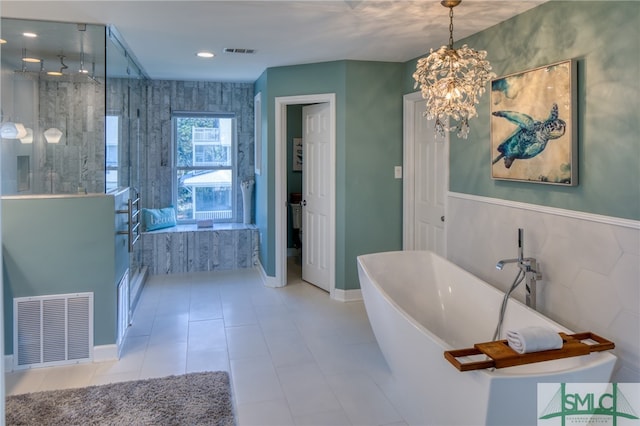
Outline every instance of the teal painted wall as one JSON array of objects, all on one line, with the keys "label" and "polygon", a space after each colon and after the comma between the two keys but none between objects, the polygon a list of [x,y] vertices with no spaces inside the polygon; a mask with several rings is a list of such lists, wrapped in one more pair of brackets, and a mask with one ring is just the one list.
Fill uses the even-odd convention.
[{"label": "teal painted wall", "polygon": [[2,199],[2,243],[4,267],[4,318],[5,354],[13,354],[13,298],[63,293],[94,292],[94,345],[116,344],[116,266],[114,246],[114,198],[109,196],[90,196],[41,199]]},{"label": "teal painted wall", "polygon": [[345,123],[347,123],[345,144],[338,147],[338,163],[344,177],[338,180],[338,205],[342,205],[342,222],[338,221],[337,239],[338,243],[336,271],[344,271],[344,287],[337,288],[354,289],[359,287],[356,258],[360,254],[402,249],[402,179],[394,179],[394,166],[402,166],[403,143],[402,138],[403,132],[402,65],[394,63],[376,63],[348,61],[347,66]]},{"label": "teal painted wall", "polygon": [[331,93],[336,93],[336,289],[358,289],[356,256],[363,253],[401,248],[402,231],[401,181],[393,179],[393,167],[402,163],[402,90],[404,65],[399,63],[337,61],[268,69],[256,83],[256,92],[263,91],[263,103],[266,107],[267,122],[263,124],[263,145],[267,175],[260,178],[266,186],[258,197],[272,197],[266,202],[267,210],[263,215],[265,220],[257,223],[263,237],[261,244],[261,261],[266,273],[271,276],[275,275],[275,231],[273,198],[275,181],[273,166],[275,159],[275,97]]},{"label": "teal painted wall", "polygon": [[275,97],[328,93],[336,93],[337,127],[337,141],[344,140],[344,118],[340,116],[344,106],[344,62],[329,62],[329,63],[301,65],[267,69],[255,84],[255,92],[262,92],[263,120],[262,133],[263,171],[256,187],[257,193],[258,207],[265,209],[260,212],[260,220],[256,220],[256,224],[260,231],[260,260],[266,274],[270,276],[275,276],[275,127]]},{"label": "teal painted wall", "polygon": [[275,172],[274,168],[275,160],[275,97],[328,93],[336,93],[337,129],[337,144],[344,140],[344,93],[345,65],[343,61],[317,64],[310,64],[267,69],[256,83],[255,92],[262,92],[263,120],[262,132],[263,156],[263,172],[258,181],[262,184],[256,186],[257,192],[257,199],[262,201],[261,221],[256,220],[256,224],[260,231],[260,261],[267,275],[275,277]]},{"label": "teal painted wall", "polygon": [[[458,192],[530,203],[635,220],[640,219],[640,107],[640,2],[601,2],[551,1],[456,43],[465,43],[474,48],[485,50],[497,76],[501,76],[572,58],[576,59],[578,68],[578,110],[579,183],[578,187],[563,187],[530,183],[509,182],[492,180],[490,176],[489,115],[489,93],[485,94],[478,109],[479,116],[470,121],[471,131],[467,141],[451,137],[450,162],[450,190]],[[410,76],[416,61],[410,61],[405,71],[405,92],[413,91],[413,81]]]}]

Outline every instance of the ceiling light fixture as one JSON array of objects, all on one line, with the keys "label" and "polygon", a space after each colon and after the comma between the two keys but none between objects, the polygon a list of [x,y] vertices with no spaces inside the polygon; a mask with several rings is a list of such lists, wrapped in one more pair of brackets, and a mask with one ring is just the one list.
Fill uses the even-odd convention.
[{"label": "ceiling light fixture", "polygon": [[84,52],[81,52],[80,63],[79,73],[86,74],[87,74],[90,72],[84,68]]},{"label": "ceiling light fixture", "polygon": [[4,39],[1,39],[0,37],[0,44],[5,44],[8,42]]},{"label": "ceiling light fixture", "polygon": [[19,138],[22,144],[29,144],[33,143],[33,129],[29,128],[25,128],[26,133],[24,137],[20,138]]},{"label": "ceiling light fixture", "polygon": [[65,56],[61,55],[59,55],[61,67],[60,67],[59,71],[49,71],[48,70],[47,75],[54,76],[62,76],[63,74],[63,70],[67,69],[68,67],[64,62],[64,60]]},{"label": "ceiling light fixture", "polygon": [[36,33],[28,32],[24,32],[23,35],[25,37],[32,38],[36,38],[38,35]]},{"label": "ceiling light fixture", "polygon": [[[445,132],[456,131],[458,137],[466,139],[469,132],[468,120],[478,115],[475,106],[484,92],[487,82],[495,77],[489,62],[485,59],[487,55],[487,51],[477,51],[464,45],[458,49],[453,49],[453,8],[459,4],[462,0],[441,0],[442,6],[449,8],[450,23],[449,28],[449,44],[441,47],[435,51],[431,49],[429,55],[418,60],[417,67],[413,76],[416,81],[415,86],[421,88],[422,96],[426,101],[426,111],[424,115],[430,120],[435,119],[435,128],[437,133],[443,137]],[[454,125],[448,124],[447,119],[452,119],[458,122]]]},{"label": "ceiling light fixture", "polygon": [[27,54],[26,48],[23,48],[22,51],[22,60],[23,62],[32,63],[40,63],[41,59],[39,58],[32,57],[28,57]]},{"label": "ceiling light fixture", "polygon": [[85,53],[84,52],[84,34],[86,31],[86,24],[77,24],[78,31],[80,32],[80,64],[79,73],[83,74],[87,74],[90,72],[84,68]]},{"label": "ceiling light fixture", "polygon": [[197,56],[201,58],[212,58],[216,55],[214,53],[206,51],[199,51],[201,52],[197,52],[196,55]]},{"label": "ceiling light fixture", "polygon": [[61,138],[63,135],[62,131],[55,127],[53,127],[44,131],[43,134],[47,143],[54,144],[56,144],[60,142]]},{"label": "ceiling light fixture", "polygon": [[27,131],[22,123],[14,122],[9,121],[2,124],[0,128],[0,136],[5,139],[19,139],[23,138],[27,135]]}]

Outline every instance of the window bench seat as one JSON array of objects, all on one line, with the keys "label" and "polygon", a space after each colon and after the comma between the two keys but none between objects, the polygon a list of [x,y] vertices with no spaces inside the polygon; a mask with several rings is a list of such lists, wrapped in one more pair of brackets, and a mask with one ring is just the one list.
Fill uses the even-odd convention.
[{"label": "window bench seat", "polygon": [[141,233],[142,251],[142,264],[148,267],[150,274],[173,274],[203,271],[251,268],[257,264],[259,245],[259,233],[255,225],[249,225],[237,223],[215,223],[213,228],[197,228],[196,224],[178,225],[173,227]]}]

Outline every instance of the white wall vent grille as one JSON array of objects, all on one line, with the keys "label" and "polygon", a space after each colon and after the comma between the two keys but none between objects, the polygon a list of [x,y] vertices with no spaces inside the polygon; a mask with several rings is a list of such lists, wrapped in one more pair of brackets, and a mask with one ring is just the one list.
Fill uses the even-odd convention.
[{"label": "white wall vent grille", "polygon": [[14,298],[14,368],[19,369],[40,366],[60,365],[92,360],[93,352],[93,292],[30,297]]},{"label": "white wall vent grille", "polygon": [[224,48],[224,52],[226,53],[243,54],[253,54],[255,53],[255,49],[241,48]]}]

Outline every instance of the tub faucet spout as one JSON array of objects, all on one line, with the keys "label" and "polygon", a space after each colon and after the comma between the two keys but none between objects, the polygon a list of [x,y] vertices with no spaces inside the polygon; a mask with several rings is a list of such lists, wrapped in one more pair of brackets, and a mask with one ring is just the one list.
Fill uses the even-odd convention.
[{"label": "tub faucet spout", "polygon": [[505,264],[512,263],[519,263],[520,261],[520,259],[514,258],[512,259],[505,259],[498,261],[496,265],[496,269],[501,270],[504,268]]}]

